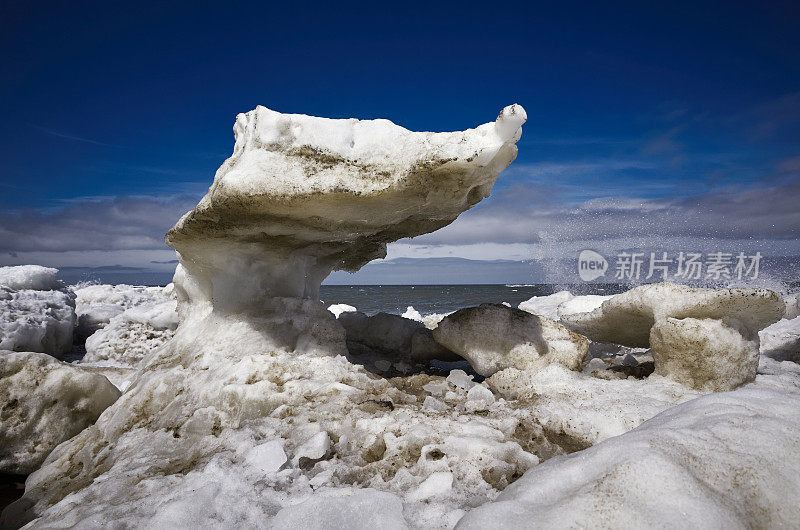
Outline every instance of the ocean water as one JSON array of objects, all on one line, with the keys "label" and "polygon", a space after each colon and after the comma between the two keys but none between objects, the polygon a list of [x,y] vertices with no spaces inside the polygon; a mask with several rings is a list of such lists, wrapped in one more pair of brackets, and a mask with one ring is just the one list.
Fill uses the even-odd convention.
[{"label": "ocean water", "polygon": [[618,284],[591,284],[569,285],[538,284],[528,285],[499,285],[486,284],[482,285],[322,285],[319,298],[327,305],[344,303],[355,307],[360,311],[370,314],[381,312],[401,314],[411,305],[422,314],[445,313],[487,302],[498,303],[507,302],[514,307],[531,297],[548,295],[561,290],[568,290],[575,294],[595,294],[604,295],[620,293],[626,290],[629,286]]}]

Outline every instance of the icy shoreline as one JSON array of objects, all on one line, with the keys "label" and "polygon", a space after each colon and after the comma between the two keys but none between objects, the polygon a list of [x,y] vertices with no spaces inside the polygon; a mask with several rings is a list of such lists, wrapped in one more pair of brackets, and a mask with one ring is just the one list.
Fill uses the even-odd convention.
[{"label": "icy shoreline", "polygon": [[[354,270],[385,253],[386,243],[439,229],[488,195],[499,173],[514,160],[526,111],[512,104],[493,121],[467,131],[417,134],[383,120],[334,120],[277,113],[261,107],[237,117],[235,153],[221,166],[207,195],[168,232],[166,241],[180,253],[173,283],[165,288],[96,285],[70,289],[55,280],[55,270],[34,266],[0,271],[3,345],[26,351],[0,351],[0,396],[3,400],[0,457],[4,473],[28,473],[24,495],[1,513],[3,527],[288,528],[368,528],[539,527],[652,526],[748,527],[789,526],[798,520],[800,382],[797,301],[763,288],[702,289],[667,283],[640,286],[609,297],[558,292],[512,304],[478,302],[456,311],[364,314],[356,307],[318,301],[319,284],[333,270]],[[68,351],[73,342],[87,351],[81,362],[63,363],[51,357]]]}]

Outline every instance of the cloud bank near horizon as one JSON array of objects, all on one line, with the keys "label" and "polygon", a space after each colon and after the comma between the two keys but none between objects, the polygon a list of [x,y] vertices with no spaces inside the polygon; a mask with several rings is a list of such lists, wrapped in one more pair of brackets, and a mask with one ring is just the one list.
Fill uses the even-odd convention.
[{"label": "cloud bank near horizon", "polygon": [[[587,247],[609,255],[631,248],[649,251],[758,252],[770,256],[800,256],[800,209],[796,206],[800,191],[800,177],[777,185],[740,190],[725,187],[686,197],[640,198],[622,195],[575,200],[569,187],[556,184],[548,186],[518,182],[502,189],[448,226],[436,232],[390,244],[387,260],[405,259],[456,258],[489,262],[497,260],[553,262],[571,258]],[[196,205],[197,197],[185,196],[163,200],[153,197],[140,197],[80,201],[54,212],[29,212],[0,216],[0,265],[32,263],[71,268],[132,267],[143,272],[167,273],[174,269],[176,254],[163,243],[163,234],[184,212]],[[411,282],[420,272],[404,261],[404,272]],[[547,281],[547,268],[535,271],[530,281]],[[492,266],[500,283],[517,280],[500,277],[505,269]],[[375,272],[363,276],[375,279]]]}]

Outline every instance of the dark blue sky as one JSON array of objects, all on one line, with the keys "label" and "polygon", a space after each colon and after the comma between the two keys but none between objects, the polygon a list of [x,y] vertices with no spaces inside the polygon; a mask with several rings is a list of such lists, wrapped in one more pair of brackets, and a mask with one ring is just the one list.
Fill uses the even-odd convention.
[{"label": "dark blue sky", "polygon": [[[620,3],[576,2],[418,3],[260,2],[247,6],[229,2],[142,3],[122,9],[119,3],[5,1],[0,18],[0,87],[2,170],[0,178],[0,221],[9,233],[21,231],[21,217],[29,224],[91,223],[90,218],[74,219],[101,204],[123,210],[129,197],[168,202],[184,195],[195,201],[211,181],[215,170],[232,150],[234,116],[259,104],[281,111],[333,117],[386,118],[413,130],[456,130],[493,120],[503,106],[518,101],[529,113],[517,161],[500,180],[495,191],[548,188],[565,208],[598,197],[674,200],[787,186],[792,194],[800,166],[800,8],[790,3]],[[7,238],[3,251],[57,251],[49,242],[27,247]],[[108,249],[143,249],[148,245],[124,244],[109,239]],[[800,226],[784,226],[784,239]]]}]

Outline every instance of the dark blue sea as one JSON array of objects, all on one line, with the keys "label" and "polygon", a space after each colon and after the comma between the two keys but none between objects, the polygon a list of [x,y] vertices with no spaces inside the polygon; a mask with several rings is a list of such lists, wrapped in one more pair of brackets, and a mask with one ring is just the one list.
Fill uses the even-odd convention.
[{"label": "dark blue sea", "polygon": [[526,285],[488,285],[322,285],[319,298],[327,305],[344,303],[355,307],[360,311],[370,314],[381,312],[401,314],[411,305],[422,314],[451,312],[460,308],[474,306],[486,302],[500,303],[507,302],[515,307],[521,302],[535,296],[543,296],[565,289],[575,294],[614,294],[625,291],[629,286],[618,284],[597,284],[563,285],[542,284]]}]

